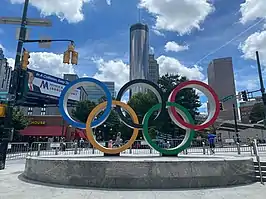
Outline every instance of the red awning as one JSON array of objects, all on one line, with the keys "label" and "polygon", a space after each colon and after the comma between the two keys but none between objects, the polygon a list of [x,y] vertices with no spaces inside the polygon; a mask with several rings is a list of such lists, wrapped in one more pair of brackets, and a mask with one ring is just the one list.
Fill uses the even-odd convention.
[{"label": "red awning", "polygon": [[19,132],[23,135],[30,136],[62,136],[62,126],[29,126],[23,130],[22,130]]},{"label": "red awning", "polygon": [[75,132],[75,137],[84,138],[82,139],[87,140],[86,134],[86,130],[76,129]]}]

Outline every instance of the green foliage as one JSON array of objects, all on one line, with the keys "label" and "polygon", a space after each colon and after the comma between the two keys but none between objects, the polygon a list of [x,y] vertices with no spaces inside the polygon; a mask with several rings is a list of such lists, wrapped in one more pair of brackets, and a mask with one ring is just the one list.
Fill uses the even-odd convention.
[{"label": "green foliage", "polygon": [[25,129],[30,123],[29,119],[28,118],[24,116],[23,112],[18,109],[14,108],[12,114],[12,120],[11,124],[15,131],[17,131]]},{"label": "green foliage", "polygon": [[264,107],[263,103],[258,103],[254,105],[251,111],[249,118],[251,121],[251,123],[256,123],[261,120],[263,120],[264,116]]},{"label": "green foliage", "polygon": [[[138,116],[140,124],[144,116],[150,108],[158,103],[156,96],[151,91],[146,93],[138,93],[131,97],[128,103],[134,110]],[[121,122],[119,117],[117,113],[113,109],[106,122],[102,126],[97,127],[96,132],[102,132],[109,131],[109,138],[117,134],[117,132],[121,132],[123,140],[127,140],[131,137],[133,129],[131,129]],[[180,128],[173,124],[170,118],[167,113],[158,118],[154,121],[154,117],[158,113],[154,113],[154,115],[150,118],[149,123],[149,131],[152,138],[156,138],[156,129],[160,132],[165,133],[176,135],[184,134],[184,130]],[[193,89],[185,89],[177,94],[175,102],[183,106],[188,109],[193,118],[198,114],[198,109],[201,105],[199,99],[199,97]],[[179,84],[188,80],[186,77],[182,77],[178,75],[172,75],[166,74],[159,79],[159,86],[163,91],[163,100],[167,100],[172,90]],[[95,103],[88,101],[82,101],[84,102],[79,102],[76,108],[72,113],[75,118],[82,122],[86,122],[88,116],[91,111],[96,105]],[[97,102],[100,103],[107,100],[105,96],[104,96]],[[143,138],[141,131],[140,131],[138,139]],[[129,121],[131,117],[126,113],[126,117]]]},{"label": "green foliage", "polygon": [[96,104],[94,102],[87,100],[86,101],[82,101],[78,102],[77,106],[72,111],[72,115],[73,117],[81,122],[86,123],[87,119],[87,118],[89,114],[93,109],[94,107],[95,109]]}]

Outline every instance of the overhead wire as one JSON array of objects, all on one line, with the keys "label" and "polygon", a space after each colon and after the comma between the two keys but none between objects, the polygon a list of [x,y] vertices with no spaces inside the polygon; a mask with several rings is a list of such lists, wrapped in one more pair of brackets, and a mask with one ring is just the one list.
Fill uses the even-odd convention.
[{"label": "overhead wire", "polygon": [[261,22],[265,20],[265,18],[263,18],[261,19],[252,25],[250,26],[246,29],[234,37],[230,40],[228,41],[224,44],[217,48],[201,58],[201,59],[196,62],[195,65],[197,65],[203,61],[205,59],[211,55],[217,52],[231,43],[239,37],[241,36],[257,25],[261,23]]}]

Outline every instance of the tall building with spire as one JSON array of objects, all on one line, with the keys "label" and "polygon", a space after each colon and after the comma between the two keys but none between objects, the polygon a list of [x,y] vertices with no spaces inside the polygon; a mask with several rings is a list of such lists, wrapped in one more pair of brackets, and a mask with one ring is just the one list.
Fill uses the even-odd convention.
[{"label": "tall building with spire", "polygon": [[[149,79],[149,29],[147,25],[140,23],[139,23],[132,25],[130,28],[130,80],[139,79]],[[145,92],[145,89],[144,89],[140,87],[134,87],[136,88],[132,88],[130,92],[130,96],[134,95],[136,93],[141,92]]]}]

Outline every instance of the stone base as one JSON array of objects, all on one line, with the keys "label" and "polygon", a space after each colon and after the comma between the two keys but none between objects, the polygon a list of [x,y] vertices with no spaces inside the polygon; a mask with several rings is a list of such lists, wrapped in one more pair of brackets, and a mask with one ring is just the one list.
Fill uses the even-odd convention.
[{"label": "stone base", "polygon": [[107,157],[65,157],[55,156],[53,157],[28,157],[25,165],[24,177],[31,180],[54,184],[89,187],[106,188],[145,189],[164,189],[187,188],[197,188],[216,187],[245,184],[251,183],[255,181],[255,173],[252,159],[246,158],[201,158],[192,157],[188,158],[180,157]]}]

